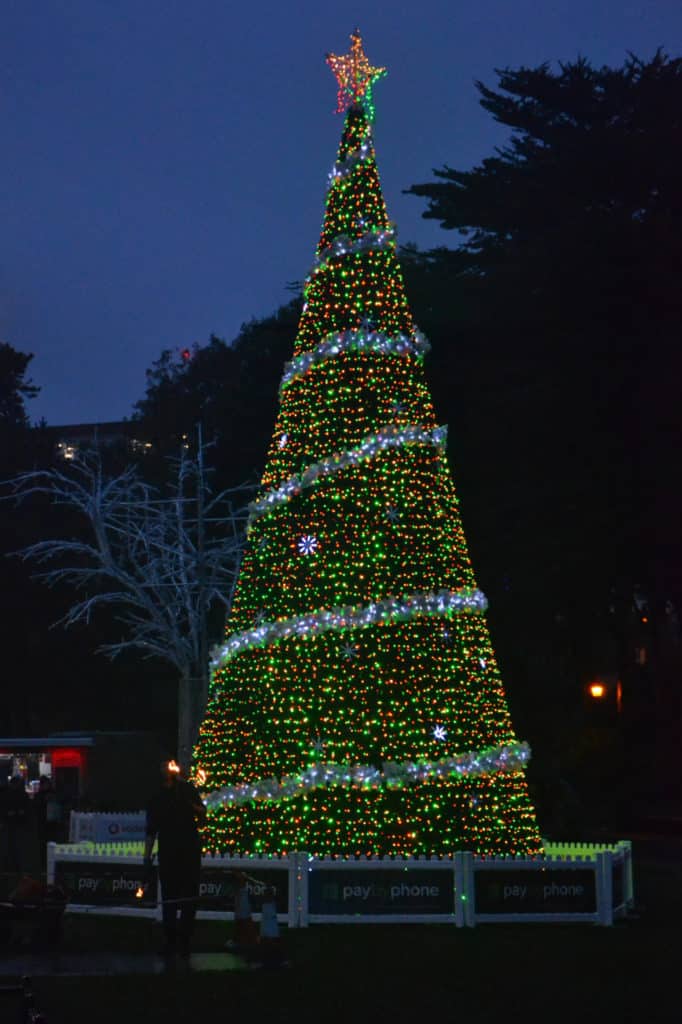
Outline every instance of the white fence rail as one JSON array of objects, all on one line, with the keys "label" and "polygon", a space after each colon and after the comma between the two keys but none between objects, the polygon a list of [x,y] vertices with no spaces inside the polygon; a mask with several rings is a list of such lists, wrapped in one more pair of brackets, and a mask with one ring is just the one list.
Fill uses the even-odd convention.
[{"label": "white fence rail", "polygon": [[[459,927],[505,922],[580,922],[608,926],[625,915],[634,902],[631,842],[621,841],[612,845],[545,843],[546,856],[527,859],[514,857],[482,858],[460,851],[449,858],[317,859],[301,851],[281,858],[209,857],[202,858],[199,918],[233,919],[234,873],[243,870],[250,878],[249,891],[255,919],[266,888],[272,886],[277,894],[278,919],[294,928],[319,923],[449,923]],[[143,843],[126,841],[103,843],[86,842],[48,846],[48,879],[68,890],[70,911],[161,917],[161,895],[156,871],[148,878],[143,870]]]},{"label": "white fence rail", "polygon": [[[143,844],[138,842],[98,844],[84,842],[76,844],[48,844],[47,865],[47,882],[63,887],[69,896],[68,911],[161,918],[162,903],[157,869],[152,869],[151,875],[144,869]],[[291,927],[298,927],[300,914],[298,895],[300,888],[297,856],[257,860],[247,857],[203,857],[201,868],[198,918],[228,920],[233,919],[235,872],[245,872],[249,877],[248,889],[255,919],[260,918],[260,905],[267,889],[272,886],[275,890],[279,920]]]}]

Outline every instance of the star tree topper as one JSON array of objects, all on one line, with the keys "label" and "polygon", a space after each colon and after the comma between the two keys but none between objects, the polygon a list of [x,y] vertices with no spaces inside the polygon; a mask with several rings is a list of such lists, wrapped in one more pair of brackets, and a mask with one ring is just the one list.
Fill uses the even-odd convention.
[{"label": "star tree topper", "polygon": [[326,54],[326,60],[337,79],[338,87],[337,112],[341,113],[355,105],[363,105],[369,117],[373,119],[373,108],[371,96],[372,87],[375,81],[387,73],[387,68],[371,66],[362,48],[362,42],[359,30],[355,29],[351,36],[350,54],[344,55]]}]

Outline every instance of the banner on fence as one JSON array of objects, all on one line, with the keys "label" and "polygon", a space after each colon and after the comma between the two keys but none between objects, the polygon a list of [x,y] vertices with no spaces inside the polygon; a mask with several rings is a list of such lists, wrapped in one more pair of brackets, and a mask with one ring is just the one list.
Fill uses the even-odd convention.
[{"label": "banner on fence", "polygon": [[[201,910],[232,912],[235,904],[236,876],[242,869],[236,868],[215,867],[202,865],[199,892]],[[243,868],[248,877],[247,888],[252,913],[260,913],[263,900],[269,887],[275,888],[275,901],[278,914],[287,914],[289,910],[289,867],[259,867],[253,870],[258,877],[252,877],[249,870]]]},{"label": "banner on fence", "polygon": [[[500,861],[480,859],[468,852],[456,853],[451,862],[403,861],[319,861],[303,852],[286,859],[206,857],[201,866],[199,904],[201,910],[225,918],[233,912],[238,874],[246,875],[251,908],[258,915],[267,890],[273,887],[278,914],[294,927],[325,920],[340,922],[450,920],[458,926],[473,926],[479,921],[583,920],[606,926],[626,914],[633,901],[631,846],[623,841],[615,847],[592,847],[593,859],[588,859],[583,843],[579,857]],[[101,906],[126,914],[134,907],[148,911],[156,906],[158,871],[144,872],[140,849],[132,845],[113,848],[108,841],[106,846],[48,844],[48,878],[67,890],[70,904],[78,909]]]},{"label": "banner on fence", "polygon": [[474,870],[475,914],[492,914],[585,913],[596,913],[597,901],[594,868],[564,870],[545,867],[540,871],[506,869],[502,870]]},{"label": "banner on fence", "polygon": [[78,812],[71,812],[70,833],[70,841],[75,843],[86,841],[98,843],[125,842],[135,842],[144,841],[146,829],[146,816],[144,812],[100,813]]},{"label": "banner on fence", "polygon": [[142,865],[126,864],[96,863],[74,860],[57,860],[55,864],[55,884],[64,889],[71,903],[99,906],[131,906],[148,908],[156,905],[157,883],[157,870],[145,871]]},{"label": "banner on fence", "polygon": [[309,875],[308,911],[312,915],[395,915],[454,914],[454,876],[452,871],[411,868],[409,872],[402,870],[322,869],[313,870]]}]

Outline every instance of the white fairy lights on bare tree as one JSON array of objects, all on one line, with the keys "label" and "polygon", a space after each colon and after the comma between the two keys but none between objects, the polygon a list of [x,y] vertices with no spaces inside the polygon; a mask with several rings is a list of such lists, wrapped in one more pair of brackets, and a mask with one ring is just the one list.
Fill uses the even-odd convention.
[{"label": "white fairy lights on bare tree", "polygon": [[83,515],[89,529],[89,540],[52,539],[40,541],[16,553],[23,559],[44,566],[35,576],[50,586],[65,583],[86,594],[70,607],[58,624],[89,623],[96,607],[115,606],[126,635],[118,642],[103,645],[96,649],[113,659],[127,650],[138,650],[146,657],[157,657],[173,665],[178,677],[178,760],[185,769],[189,767],[192,749],[206,703],[210,678],[208,620],[210,611],[220,604],[229,613],[243,549],[248,514],[246,506],[250,484],[213,494],[207,480],[204,445],[199,432],[195,453],[184,443],[174,466],[173,481],[164,492],[141,479],[136,467],[129,466],[117,476],[106,477],[97,449],[77,453],[65,468],[26,472],[9,482],[10,495],[20,501],[37,494],[49,495],[54,505],[65,507]]}]

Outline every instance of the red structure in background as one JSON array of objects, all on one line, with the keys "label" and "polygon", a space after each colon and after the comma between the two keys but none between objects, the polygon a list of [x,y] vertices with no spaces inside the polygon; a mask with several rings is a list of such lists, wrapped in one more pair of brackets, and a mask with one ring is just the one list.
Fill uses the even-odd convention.
[{"label": "red structure in background", "polygon": [[85,754],[83,750],[71,747],[55,748],[51,753],[51,761],[53,770],[60,768],[76,768],[80,770],[84,769],[86,762]]},{"label": "red structure in background", "polygon": [[169,759],[156,734],[139,732],[94,732],[60,733],[39,737],[0,737],[0,784],[5,784],[11,775],[22,775],[29,793],[35,792],[42,776],[51,778],[54,790],[66,807],[91,810],[112,811],[140,809],[159,785],[159,768],[161,761]]}]

